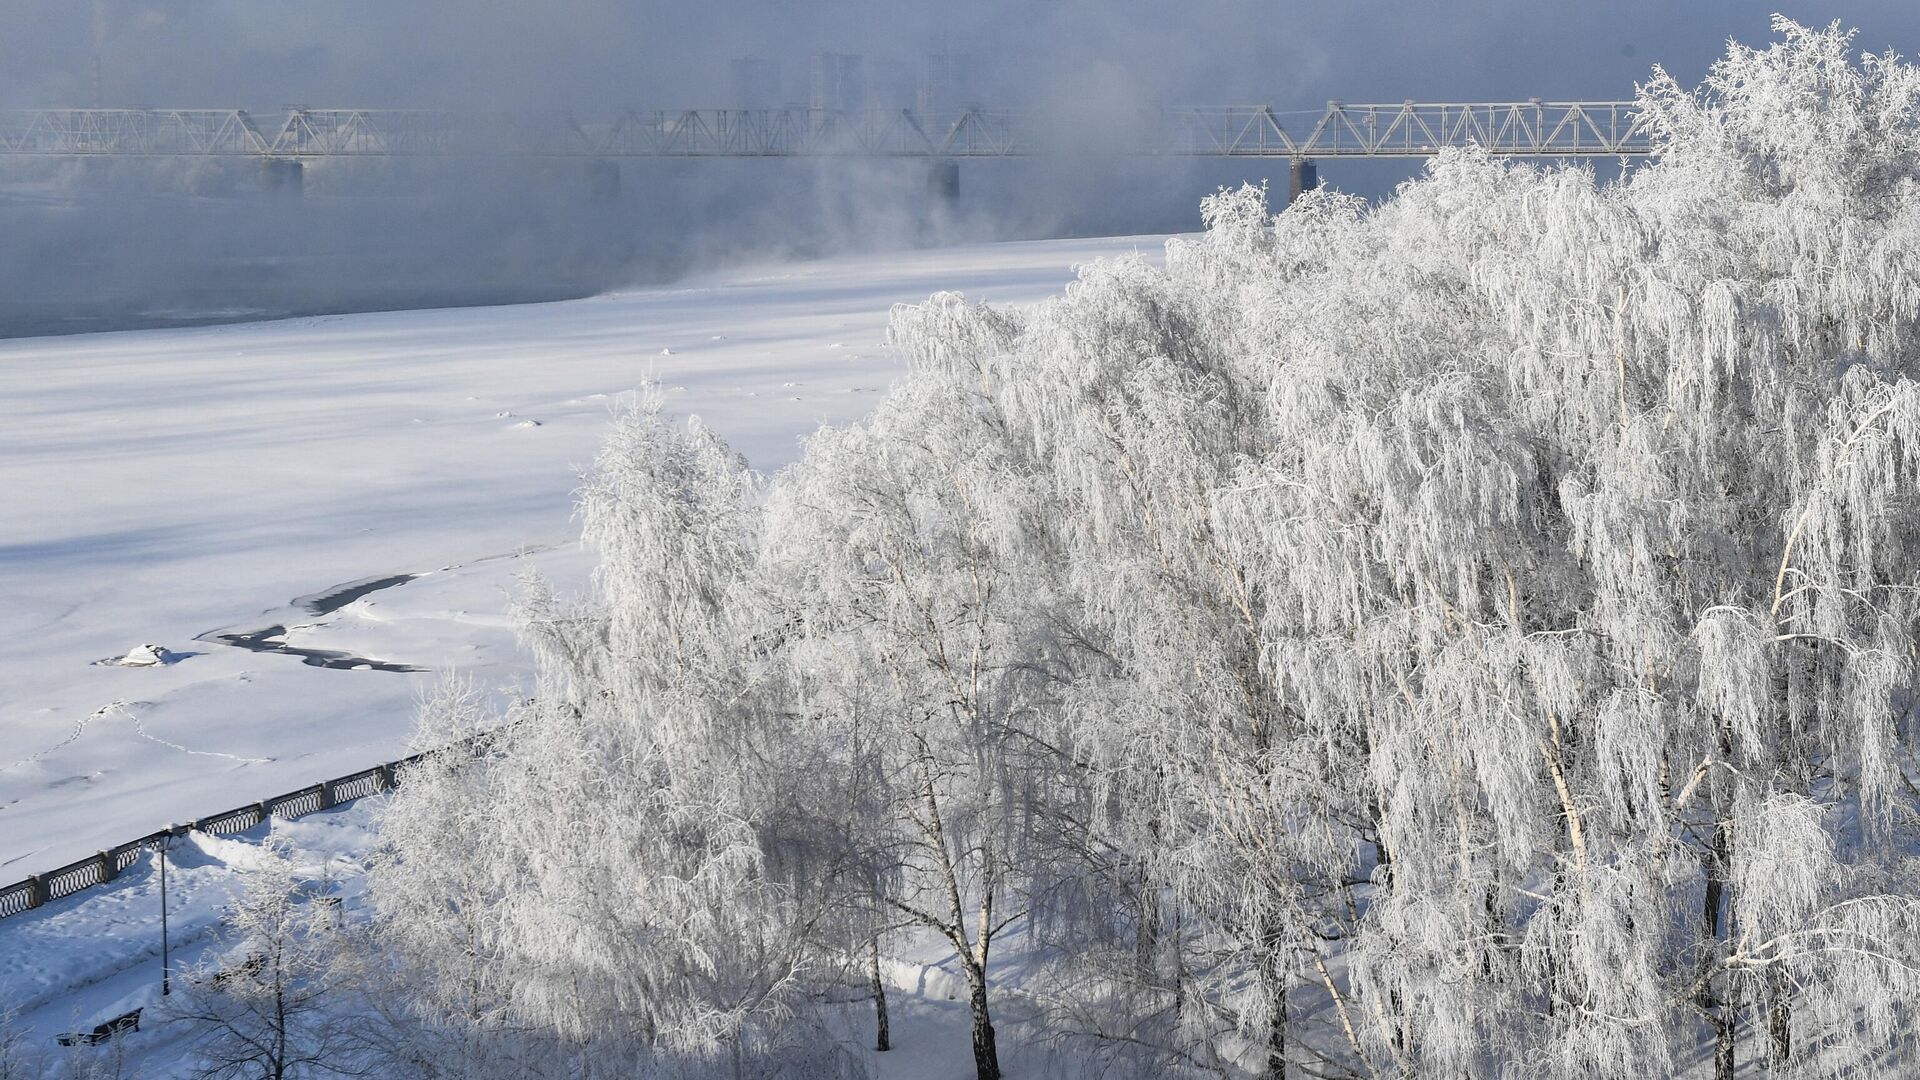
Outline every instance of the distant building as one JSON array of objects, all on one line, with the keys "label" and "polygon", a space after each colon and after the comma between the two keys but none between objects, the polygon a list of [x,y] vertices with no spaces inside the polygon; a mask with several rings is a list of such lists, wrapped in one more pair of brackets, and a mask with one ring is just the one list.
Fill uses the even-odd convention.
[{"label": "distant building", "polygon": [[755,109],[775,107],[780,104],[780,71],[777,61],[755,56],[732,59],[730,68],[731,82],[730,107]]},{"label": "distant building", "polygon": [[915,106],[916,110],[925,115],[935,115],[952,112],[978,104],[973,75],[975,65],[972,56],[941,51],[927,55],[922,66]]},{"label": "distant building", "polygon": [[809,107],[817,111],[857,110],[866,107],[866,91],[864,83],[862,57],[857,54],[844,54],[823,52],[812,55]]},{"label": "distant building", "polygon": [[917,107],[918,81],[915,65],[910,62],[896,59],[878,59],[874,62],[869,85],[868,103],[871,107],[892,110]]}]

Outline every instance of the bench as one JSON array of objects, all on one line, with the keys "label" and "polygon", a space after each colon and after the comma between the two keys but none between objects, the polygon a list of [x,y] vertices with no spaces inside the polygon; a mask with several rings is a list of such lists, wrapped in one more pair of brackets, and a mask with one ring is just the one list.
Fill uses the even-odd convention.
[{"label": "bench", "polygon": [[224,989],[228,983],[238,979],[256,977],[264,968],[268,959],[265,955],[256,953],[251,955],[243,962],[235,968],[218,971],[211,976],[209,983],[214,989]]},{"label": "bench", "polygon": [[125,1032],[138,1031],[141,1009],[138,1008],[97,1025],[89,1032],[66,1033],[57,1036],[57,1041],[60,1046],[97,1045]]}]

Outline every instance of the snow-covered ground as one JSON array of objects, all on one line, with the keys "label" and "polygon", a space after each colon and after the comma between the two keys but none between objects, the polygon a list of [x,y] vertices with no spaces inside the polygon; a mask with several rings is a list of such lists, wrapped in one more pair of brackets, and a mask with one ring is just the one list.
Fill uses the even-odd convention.
[{"label": "snow-covered ground", "polygon": [[[654,377],[675,409],[701,415],[762,471],[786,465],[806,431],[859,415],[886,389],[898,362],[880,345],[889,307],[947,289],[999,303],[1032,302],[1058,290],[1081,261],[1136,250],[1158,260],[1160,237],[1003,244],[846,258],[728,273],[665,287],[546,305],[334,316],[262,324],[0,341],[0,821],[0,881],[44,870],[161,827],[353,771],[402,752],[417,699],[447,668],[469,672],[483,686],[509,692],[526,670],[504,613],[514,573],[529,560],[569,589],[580,586],[590,566],[569,516],[578,470],[592,459],[618,397]],[[136,667],[105,663],[149,642],[176,654],[164,665]],[[0,955],[20,943],[12,920],[0,924]]]},{"label": "snow-covered ground", "polygon": [[[142,1030],[104,1047],[72,1051],[88,1061],[125,1053],[134,1075],[150,1077],[189,1075],[188,1023],[167,1023],[161,990],[162,962],[159,873],[155,855],[148,854],[107,887],[90,890],[0,923],[0,1020],[34,1052],[53,1053],[59,1033],[88,1030],[109,1019],[141,1008]],[[365,882],[363,861],[381,800],[377,798],[293,821],[275,820],[236,837],[217,837],[194,833],[174,841],[167,869],[167,902],[171,965],[176,982],[237,945],[223,938],[223,914],[244,882],[244,872],[262,860],[261,842],[270,836],[290,858],[301,881],[340,898],[344,910],[359,918]]]},{"label": "snow-covered ground", "polygon": [[[150,854],[112,883],[0,923],[0,1024],[34,1054],[72,1054],[77,1065],[119,1060],[128,1076],[157,1080],[194,1076],[193,1025],[168,1019],[168,1000],[161,996],[160,892],[157,862]],[[213,837],[193,832],[175,841],[166,877],[174,986],[207,967],[226,968],[246,952],[246,945],[224,936],[222,917],[270,838],[294,866],[305,896],[337,896],[345,919],[366,918],[364,862],[384,801],[378,797],[292,821],[278,819],[235,837]],[[873,1013],[869,998],[848,1001],[834,1018],[850,1050],[862,1054],[873,1080],[973,1080],[965,980],[949,945],[922,935],[893,941],[881,967],[888,987],[892,1050],[872,1054]],[[1063,1051],[1051,1042],[1023,988],[1027,973],[1020,937],[1012,933],[993,966],[1003,1063],[1021,1075],[1057,1075]],[[138,1008],[142,1027],[99,1047],[59,1051],[55,1040],[60,1033],[82,1031]]]}]

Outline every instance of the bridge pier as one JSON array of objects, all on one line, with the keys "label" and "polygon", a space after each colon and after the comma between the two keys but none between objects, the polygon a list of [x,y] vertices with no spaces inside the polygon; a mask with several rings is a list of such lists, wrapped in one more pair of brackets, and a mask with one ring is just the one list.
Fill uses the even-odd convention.
[{"label": "bridge pier", "polygon": [[958,199],[960,190],[959,163],[951,159],[934,159],[929,162],[928,177],[928,194],[934,204],[942,206],[950,205]]},{"label": "bridge pier", "polygon": [[589,201],[596,203],[616,202],[621,192],[621,175],[619,163],[611,160],[593,159],[586,162],[585,171]]},{"label": "bridge pier", "polygon": [[1307,191],[1317,188],[1319,184],[1316,165],[1311,159],[1296,157],[1290,160],[1289,205]]},{"label": "bridge pier", "polygon": [[304,163],[296,159],[268,158],[262,162],[262,176],[264,185],[269,192],[292,197],[302,196],[304,185]]}]

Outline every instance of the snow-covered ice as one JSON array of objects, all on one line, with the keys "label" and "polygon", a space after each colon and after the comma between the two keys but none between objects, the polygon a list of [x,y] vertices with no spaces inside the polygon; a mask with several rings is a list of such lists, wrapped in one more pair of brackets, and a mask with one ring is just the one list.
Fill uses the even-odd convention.
[{"label": "snow-covered ice", "polygon": [[[897,368],[883,347],[846,351],[845,342],[880,342],[889,307],[947,289],[999,303],[1032,302],[1060,289],[1076,263],[1135,250],[1157,259],[1160,237],[1004,244],[854,257],[718,274],[673,285],[553,304],[321,317],[261,324],[0,341],[0,490],[7,492],[0,561],[0,881],[39,872],[155,829],[357,770],[403,751],[418,696],[451,667],[507,694],[525,670],[504,611],[514,573],[529,559],[567,588],[582,584],[592,561],[575,546],[571,509],[578,470],[593,458],[618,397],[651,378],[669,386],[672,409],[700,415],[763,471],[792,460],[800,434],[865,412]],[[99,661],[127,655],[132,642],[166,649],[168,662],[136,667]]]}]

